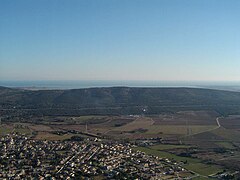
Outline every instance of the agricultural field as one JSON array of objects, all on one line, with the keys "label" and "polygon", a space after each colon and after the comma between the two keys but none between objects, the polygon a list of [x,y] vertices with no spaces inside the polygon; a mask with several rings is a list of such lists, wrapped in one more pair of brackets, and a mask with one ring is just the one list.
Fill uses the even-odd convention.
[{"label": "agricultural field", "polygon": [[[216,173],[221,172],[225,169],[224,168],[220,166],[212,164],[207,164],[202,162],[200,159],[188,157],[184,157],[173,154],[166,151],[169,147],[167,144],[165,148],[163,144],[159,147],[155,146],[151,147],[138,147],[134,149],[137,150],[145,152],[147,154],[153,155],[155,156],[162,157],[170,159],[173,159],[179,162],[183,162],[183,167],[187,168],[188,169],[201,176],[206,176],[211,175]],[[176,146],[172,146],[169,148],[183,148],[183,146],[179,146],[179,147],[175,145]]]},{"label": "agricultural field", "polygon": [[211,111],[182,111],[172,114],[162,114],[158,116],[153,116],[154,124],[155,125],[181,125],[185,126],[192,125],[216,125],[216,119],[219,115],[218,113]]},{"label": "agricultural field", "polygon": [[[23,120],[22,125],[26,127],[30,130],[34,132],[46,132],[50,133],[56,131],[64,131],[73,130],[83,132],[88,132],[94,134],[107,136],[119,138],[131,138],[129,139],[158,137],[165,138],[170,137],[178,141],[185,137],[205,132],[210,131],[218,127],[216,121],[217,113],[208,111],[181,111],[174,114],[165,114],[150,116],[95,116],[97,115],[79,116],[74,117],[68,116],[51,116],[33,117],[30,119]],[[31,119],[32,123],[29,123]]]},{"label": "agricultural field", "polygon": [[218,172],[225,168],[234,170],[239,169],[240,159],[240,132],[238,128],[239,122],[239,116],[220,117],[218,113],[209,111],[179,111],[181,112],[156,115],[142,116],[138,115],[112,116],[103,115],[73,116],[51,116],[31,117],[33,122],[31,124],[29,119],[24,119],[23,122],[8,123],[0,125],[0,136],[13,132],[17,132],[26,134],[36,139],[59,140],[64,140],[69,139],[74,136],[100,136],[108,139],[127,140],[132,142],[146,140],[153,138],[158,138],[162,140],[157,144],[140,147],[137,149],[160,157],[172,158],[178,161],[188,162],[184,166],[203,175],[202,177]]},{"label": "agricultural field", "polygon": [[178,145],[164,144],[158,144],[160,145],[151,146],[151,149],[157,150],[161,150],[159,151],[163,150],[178,149],[189,148],[192,146],[184,145]]},{"label": "agricultural field", "polygon": [[151,126],[152,124],[153,126],[154,120],[153,122],[152,118],[142,117],[138,118],[137,118],[133,121],[125,125],[115,129],[115,130],[120,131],[133,131],[140,128],[146,128]]},{"label": "agricultural field", "polygon": [[13,126],[11,125],[2,124],[4,125],[0,125],[0,136],[3,136],[12,132],[13,130]]},{"label": "agricultural field", "polygon": [[220,128],[213,131],[211,132],[218,136],[222,138],[223,139],[231,141],[240,142],[240,131],[236,131],[235,129],[227,129],[223,127]]},{"label": "agricultural field", "polygon": [[227,129],[231,129],[236,131],[240,131],[240,116],[232,116],[234,115],[223,118],[220,119],[220,123],[223,127]]},{"label": "agricultural field", "polygon": [[46,140],[64,140],[69,139],[74,135],[68,134],[58,135],[46,132],[38,132],[36,136],[35,135],[35,139]]},{"label": "agricultural field", "polygon": [[87,131],[91,133],[95,134],[120,138],[131,138],[135,139],[140,137],[144,138],[157,137],[169,137],[174,138],[178,140],[182,137],[204,132],[209,131],[217,127],[216,118],[218,113],[207,111],[181,111],[174,114],[166,114],[147,116],[105,116],[101,115],[73,116],[47,116],[35,117],[27,118],[22,120],[22,124],[30,129],[30,130],[38,132],[52,132],[62,130],[66,131],[71,130],[79,131],[83,132]]},{"label": "agricultural field", "polygon": [[145,133],[148,134],[155,134],[172,135],[178,135],[187,136],[193,134],[204,132],[212,129],[216,127],[217,126],[211,125],[188,125],[190,126],[182,125],[154,125],[147,128],[149,130]]},{"label": "agricultural field", "polygon": [[238,147],[234,146],[235,145],[231,142],[225,141],[222,141],[214,143],[220,146],[218,147],[221,147],[227,149],[233,150],[237,148]]},{"label": "agricultural field", "polygon": [[32,132],[28,126],[25,126],[17,123],[15,124],[4,124],[0,125],[0,136],[3,136],[7,134],[15,132],[27,135],[31,135],[32,133]]}]

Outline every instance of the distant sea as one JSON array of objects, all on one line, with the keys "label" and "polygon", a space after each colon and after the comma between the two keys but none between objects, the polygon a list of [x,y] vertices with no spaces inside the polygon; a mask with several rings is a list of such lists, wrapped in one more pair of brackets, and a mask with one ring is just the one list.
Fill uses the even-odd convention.
[{"label": "distant sea", "polygon": [[133,87],[187,87],[202,88],[217,89],[222,90],[239,91],[240,93],[240,82],[213,82],[207,81],[209,82],[203,81],[106,81],[100,80],[96,81],[92,80],[80,81],[59,81],[55,80],[57,81],[0,81],[0,86],[10,87],[13,88],[18,88],[35,90],[44,89],[78,89],[82,88],[103,87],[118,87],[122,86]]}]

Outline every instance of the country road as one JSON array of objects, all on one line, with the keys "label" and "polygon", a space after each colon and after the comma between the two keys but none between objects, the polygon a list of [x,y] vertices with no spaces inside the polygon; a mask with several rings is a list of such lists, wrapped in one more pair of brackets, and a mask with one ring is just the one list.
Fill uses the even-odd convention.
[{"label": "country road", "polygon": [[219,128],[221,127],[219,120],[219,116],[218,118],[217,116],[216,121]]}]

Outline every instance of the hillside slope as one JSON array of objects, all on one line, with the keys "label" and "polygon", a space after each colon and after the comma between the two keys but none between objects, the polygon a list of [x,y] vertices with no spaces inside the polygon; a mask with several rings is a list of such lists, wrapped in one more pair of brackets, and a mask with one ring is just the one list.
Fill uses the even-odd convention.
[{"label": "hillside slope", "polygon": [[[216,90],[193,88],[138,88],[122,87],[100,88],[77,89],[69,90],[42,90],[36,91],[24,90],[20,90],[1,87],[0,90],[0,106],[3,110],[4,108],[29,109],[68,109],[72,110],[76,109],[80,110],[84,108],[90,110],[89,114],[100,113],[105,113],[107,108],[109,113],[116,113],[126,114],[133,113],[140,113],[144,107],[149,113],[157,113],[163,111],[174,111],[184,109],[207,109],[220,110],[224,109],[238,111],[240,106],[240,93]],[[102,112],[98,110],[102,108]]]}]

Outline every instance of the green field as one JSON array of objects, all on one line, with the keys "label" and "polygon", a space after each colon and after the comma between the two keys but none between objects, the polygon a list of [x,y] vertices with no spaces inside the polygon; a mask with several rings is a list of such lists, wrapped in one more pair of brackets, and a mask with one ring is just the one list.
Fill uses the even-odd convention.
[{"label": "green field", "polygon": [[183,162],[187,161],[189,163],[197,163],[202,162],[198,159],[186,157],[176,156],[178,155],[173,154],[163,151],[161,151],[154,149],[146,147],[138,147],[134,149],[147,153],[146,154],[157,156],[160,157],[168,158],[169,159],[173,159],[177,161],[183,161]]},{"label": "green field", "polygon": [[231,150],[236,149],[236,147],[234,147],[232,143],[225,141],[221,142],[217,142],[214,144],[220,145],[218,146],[222,147],[226,149],[230,149]]},{"label": "green field", "polygon": [[201,163],[190,163],[185,166],[184,167],[188,169],[198,173],[198,174],[207,176],[213,174],[217,173],[218,172],[223,171],[223,170],[220,166],[214,165],[210,165],[206,164],[199,162]]},{"label": "green field", "polygon": [[[220,166],[214,165],[209,165],[201,162],[201,160],[199,159],[188,157],[183,157],[163,151],[157,150],[157,146],[153,146],[153,148],[151,147],[136,147],[135,150],[138,150],[146,153],[147,154],[170,159],[173,159],[177,161],[188,162],[183,166],[189,170],[193,171],[198,174],[205,176],[206,176],[219,172],[223,170]],[[160,146],[160,148],[164,148],[162,147]]]},{"label": "green field", "polygon": [[16,125],[1,125],[0,128],[0,136],[3,136],[12,132],[16,132],[18,133],[30,135],[32,132],[29,128],[24,126],[20,126],[15,124]]},{"label": "green field", "polygon": [[17,124],[15,124],[14,127],[13,132],[16,132],[22,134],[31,135],[32,133],[32,131],[26,126],[21,125]]},{"label": "green field", "polygon": [[35,138],[37,139],[44,140],[58,140],[62,141],[63,140],[70,139],[73,135],[74,134],[70,134],[58,135],[47,132],[38,132]]},{"label": "green field", "polygon": [[22,134],[30,135],[31,134],[31,130],[27,128],[17,128],[13,130],[15,131],[13,132],[16,132]]},{"label": "green field", "polygon": [[160,145],[151,146],[151,149],[158,150],[164,150],[173,149],[184,148],[188,148],[192,146],[182,145],[176,145],[162,144],[158,144]]}]

